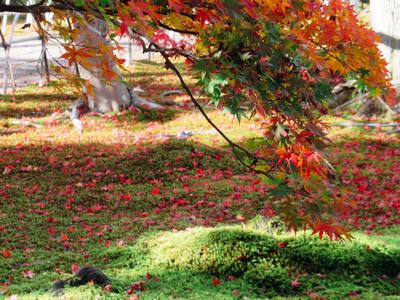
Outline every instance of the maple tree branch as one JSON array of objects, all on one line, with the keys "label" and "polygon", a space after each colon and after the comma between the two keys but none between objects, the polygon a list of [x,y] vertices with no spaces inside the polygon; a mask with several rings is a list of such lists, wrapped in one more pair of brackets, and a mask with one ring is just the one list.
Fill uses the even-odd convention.
[{"label": "maple tree branch", "polygon": [[[193,54],[183,50],[176,48],[164,48],[156,49],[149,47],[147,47],[145,42],[141,39],[141,35],[135,32],[130,28],[128,28],[128,32],[131,38],[136,39],[140,43],[142,48],[144,52],[149,52],[160,53],[161,51],[168,52],[173,52],[179,54],[184,57],[194,60],[199,60],[199,57],[194,56]],[[121,26],[121,22],[117,20],[113,20],[113,24],[119,26]]]},{"label": "maple tree branch", "polygon": [[0,12],[22,13],[41,13],[52,12],[54,8],[55,9],[66,9],[66,5],[62,4],[44,5],[45,1],[43,0],[39,2],[40,3],[29,5],[21,5],[1,4],[0,2]]},{"label": "maple tree branch", "polygon": [[164,48],[156,49],[148,47],[144,47],[146,53],[147,52],[152,52],[159,53],[163,52],[167,53],[169,52],[173,52],[187,58],[194,60],[199,60],[199,58],[194,56],[194,55],[185,51],[175,48]]},{"label": "maple tree branch", "polygon": [[[259,157],[251,153],[246,149],[239,145],[235,143],[212,121],[198,101],[195,98],[189,87],[186,83],[181,73],[173,63],[170,59],[168,54],[156,43],[148,37],[144,36],[150,43],[149,47],[154,46],[165,60],[167,67],[171,69],[177,76],[183,88],[186,92],[195,106],[200,112],[206,120],[222,137],[229,145],[233,151],[235,156],[241,164],[250,169],[256,173],[262,174],[271,179],[275,179],[272,175],[267,172],[255,169],[254,166],[257,162],[261,160],[265,162],[270,162],[265,159]],[[243,152],[251,162],[251,165],[245,162],[240,155],[238,151]],[[149,51],[145,47],[144,52]]]},{"label": "maple tree branch", "polygon": [[183,34],[196,35],[200,34],[196,31],[193,31],[181,29],[174,28],[159,21],[157,22],[159,26],[167,30],[168,30]]},{"label": "maple tree branch", "polygon": [[319,47],[325,51],[328,55],[343,65],[343,66],[356,73],[357,71],[349,65],[343,60],[336,56],[332,54],[328,48],[311,39],[310,41],[315,45]]},{"label": "maple tree branch", "polygon": [[[153,52],[151,46],[155,47],[156,52],[160,53],[165,60],[167,68],[172,69],[177,76],[182,86],[190,98],[192,102],[195,106],[200,112],[206,120],[222,137],[229,145],[233,151],[235,156],[241,164],[258,174],[262,174],[271,179],[275,179],[272,175],[267,172],[255,169],[254,166],[257,162],[261,160],[265,162],[270,163],[267,160],[256,156],[241,146],[235,143],[225,135],[225,134],[209,117],[203,108],[200,104],[195,98],[189,87],[184,80],[182,75],[175,65],[173,64],[168,55],[166,50],[161,47],[150,38],[143,34],[136,31],[137,30],[130,29],[129,32],[131,36],[134,35],[138,39],[142,46],[144,53],[149,52]],[[251,160],[251,164],[246,163],[239,155],[238,150],[242,151],[247,157],[247,158]],[[150,44],[147,48],[144,41],[140,37],[144,38],[150,42]],[[271,167],[268,171],[272,171]]]},{"label": "maple tree branch", "polygon": [[11,4],[6,4],[0,3],[0,13],[6,12],[13,13],[26,13],[39,14],[43,13],[54,12],[54,10],[61,10],[65,11],[66,10],[82,12],[89,12],[95,15],[102,15],[100,11],[82,7],[78,7],[74,5],[68,1],[58,0],[54,0],[55,4],[45,4],[46,0],[41,0],[40,2],[35,4],[29,5],[24,4],[18,1],[19,5]]}]

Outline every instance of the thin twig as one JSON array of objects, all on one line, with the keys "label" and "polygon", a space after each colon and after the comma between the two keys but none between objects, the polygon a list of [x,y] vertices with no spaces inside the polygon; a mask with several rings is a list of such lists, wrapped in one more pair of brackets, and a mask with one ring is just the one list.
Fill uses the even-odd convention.
[{"label": "thin twig", "polygon": [[199,58],[190,53],[187,52],[176,48],[162,48],[158,49],[150,48],[146,48],[146,52],[152,52],[161,53],[161,51],[166,52],[164,53],[172,52],[176,54],[178,54],[184,57],[186,57],[197,61]]},{"label": "thin twig", "polygon": [[171,31],[183,34],[194,35],[198,35],[199,33],[195,31],[186,30],[178,29],[174,28],[159,21],[158,20],[158,25],[163,28]]},{"label": "thin twig", "polygon": [[[157,44],[152,40],[146,36],[141,35],[147,39],[150,43],[149,47],[144,49],[145,52],[152,46],[156,48],[165,60],[166,64],[177,76],[183,88],[186,92],[195,106],[200,112],[206,120],[222,137],[229,145],[233,151],[234,154],[240,163],[246,167],[257,173],[262,174],[266,176],[271,179],[275,179],[272,175],[267,172],[255,169],[254,166],[260,160],[267,162],[270,162],[265,159],[258,157],[251,153],[247,150],[241,146],[235,143],[227,137],[225,133],[211,120],[203,108],[193,95],[193,94],[183,78],[182,74],[180,72],[177,68],[171,61],[167,53]],[[242,152],[252,161],[250,165],[244,161],[240,155],[238,151]]]}]

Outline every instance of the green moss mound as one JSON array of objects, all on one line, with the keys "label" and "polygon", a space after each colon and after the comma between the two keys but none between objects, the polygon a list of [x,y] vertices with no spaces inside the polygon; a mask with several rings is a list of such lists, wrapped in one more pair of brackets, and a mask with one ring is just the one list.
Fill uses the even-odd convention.
[{"label": "green moss mound", "polygon": [[[113,292],[105,292],[94,286],[86,286],[66,289],[66,299],[126,299],[128,291],[134,282],[143,282],[146,289],[134,292],[140,295],[139,299],[260,299],[309,299],[312,295],[328,299],[344,299],[358,295],[363,299],[400,299],[400,239],[390,234],[375,236],[356,235],[357,239],[351,242],[342,243],[308,236],[281,235],[256,226],[229,226],[214,228],[193,228],[182,231],[145,233],[133,246],[112,247],[99,251],[92,259],[95,266],[102,266],[104,261],[108,262],[107,267],[101,268],[112,280]],[[20,299],[53,299],[49,291],[52,274],[39,274],[32,283],[14,287],[7,292],[18,294]]]},{"label": "green moss mound", "polygon": [[138,263],[161,266],[175,269],[205,272],[213,274],[228,275],[239,275],[244,273],[260,262],[269,261],[275,261],[295,269],[302,270],[310,273],[321,272],[329,273],[330,272],[352,274],[376,274],[392,276],[397,276],[400,271],[400,249],[390,248],[380,245],[373,247],[356,241],[343,243],[315,237],[277,237],[246,229],[224,227],[215,229],[199,228],[173,233],[160,233],[143,237],[133,249],[133,254],[139,255]]},{"label": "green moss mound", "polygon": [[400,284],[398,276],[400,272],[400,249],[379,244],[373,246],[357,241],[342,243],[314,237],[276,236],[266,234],[260,231],[234,227],[222,227],[220,228],[197,228],[176,232],[169,232],[149,234],[141,238],[134,247],[124,250],[110,249],[107,254],[119,267],[132,268],[172,270],[194,274],[208,274],[214,276],[227,278],[233,276],[242,280],[259,289],[259,293],[298,294],[340,281],[344,281],[357,290],[372,289],[385,294],[400,295]]}]

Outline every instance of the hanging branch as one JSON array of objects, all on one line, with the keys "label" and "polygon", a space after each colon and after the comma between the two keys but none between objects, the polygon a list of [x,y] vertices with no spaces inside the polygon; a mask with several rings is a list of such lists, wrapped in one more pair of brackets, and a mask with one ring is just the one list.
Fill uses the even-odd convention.
[{"label": "hanging branch", "polygon": [[[169,68],[175,73],[179,80],[183,88],[195,106],[200,112],[206,120],[220,135],[228,144],[231,148],[235,156],[241,164],[253,171],[259,174],[262,174],[271,179],[275,178],[269,173],[273,170],[272,166],[268,171],[263,171],[255,169],[254,167],[259,161],[263,161],[267,163],[271,162],[263,158],[257,156],[251,153],[246,149],[239,145],[235,143],[213,122],[207,114],[201,105],[196,99],[184,79],[181,73],[177,68],[171,61],[167,52],[171,52],[171,49],[165,49],[161,47],[150,38],[146,36],[135,31],[131,31],[135,34],[144,38],[149,41],[150,45],[146,48],[145,42],[139,38],[139,42],[140,42],[143,48],[143,53],[150,52],[156,52],[160,53],[163,57],[166,63],[167,68]],[[244,161],[241,156],[239,152],[243,152],[251,162],[250,164]]]},{"label": "hanging branch", "polygon": [[39,2],[39,3],[31,5],[18,5],[4,4],[0,3],[0,12],[4,12],[25,13],[39,13],[52,12],[53,9],[65,9],[65,5],[61,4],[49,5],[45,5],[45,1],[43,0]]},{"label": "hanging branch", "polygon": [[167,30],[168,30],[179,33],[184,34],[194,35],[198,35],[199,33],[195,31],[180,29],[174,28],[161,22],[162,21],[159,21],[157,22],[159,26]]},{"label": "hanging branch", "polygon": [[[129,28],[128,32],[131,37],[137,39],[141,45],[144,53],[149,52],[155,52],[160,53],[163,57],[166,63],[167,68],[169,68],[175,73],[184,89],[194,105],[200,112],[206,120],[220,135],[228,144],[231,148],[235,156],[241,164],[258,174],[262,174],[271,179],[275,179],[269,172],[273,171],[273,166],[267,171],[263,171],[255,169],[254,167],[260,160],[266,163],[270,163],[272,162],[257,156],[251,153],[246,149],[239,145],[235,143],[212,121],[203,108],[193,95],[193,94],[189,87],[185,81],[181,73],[177,68],[171,61],[167,52],[172,52],[173,49],[168,48],[168,49],[163,48],[160,46],[150,38],[143,34],[136,31],[131,28]],[[244,153],[251,162],[251,164],[246,163],[241,157],[239,152]],[[149,43],[148,47],[145,42],[142,38],[146,39]],[[178,49],[175,49],[177,53],[179,53]],[[184,56],[188,57],[186,52]]]},{"label": "hanging branch", "polygon": [[[259,160],[264,160],[264,159],[257,157],[241,146],[235,143],[231,140],[226,135],[209,117],[203,108],[200,104],[194,97],[190,89],[184,80],[182,75],[176,67],[171,61],[165,51],[160,49],[160,53],[164,58],[166,62],[168,68],[174,71],[180,81],[183,88],[186,92],[195,106],[200,112],[206,120],[222,137],[229,145],[232,149],[235,156],[239,161],[242,164],[246,167],[256,172],[264,175],[271,179],[275,178],[269,174],[269,173],[255,169],[254,170],[254,165],[256,165]],[[252,161],[251,164],[246,163],[240,156],[238,150],[242,152]],[[158,45],[151,44],[156,47]]]}]

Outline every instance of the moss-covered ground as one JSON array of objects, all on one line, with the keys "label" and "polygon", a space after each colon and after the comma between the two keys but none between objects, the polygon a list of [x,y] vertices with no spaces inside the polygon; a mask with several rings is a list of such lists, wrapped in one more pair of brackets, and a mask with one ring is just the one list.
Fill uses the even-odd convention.
[{"label": "moss-covered ground", "polygon": [[[74,99],[71,95],[49,88],[28,87],[0,99],[0,297],[15,299],[47,299],[52,297],[51,286],[55,280],[70,277],[77,266],[93,265],[104,271],[113,281],[111,292],[89,285],[77,288],[67,288],[63,299],[218,299],[261,299],[272,298],[337,299],[355,298],[370,299],[400,299],[400,158],[399,138],[359,128],[334,129],[331,134],[334,144],[330,149],[331,159],[342,176],[342,192],[347,198],[348,210],[342,221],[353,229],[354,241],[342,243],[310,238],[310,233],[282,233],[261,217],[265,205],[270,199],[267,188],[259,177],[245,169],[236,161],[225,143],[190,105],[186,96],[173,94],[166,99],[161,96],[163,91],[180,88],[176,79],[157,64],[137,63],[130,81],[146,91],[146,97],[165,104],[172,101],[181,104],[161,112],[140,113],[129,111],[116,115],[87,115],[82,120],[85,128],[83,134],[77,133],[68,120],[50,118],[52,113],[66,109]],[[239,123],[221,110],[207,107],[208,114],[232,140],[251,146],[262,134],[255,119]],[[177,138],[184,131],[194,134],[183,139]]]}]

